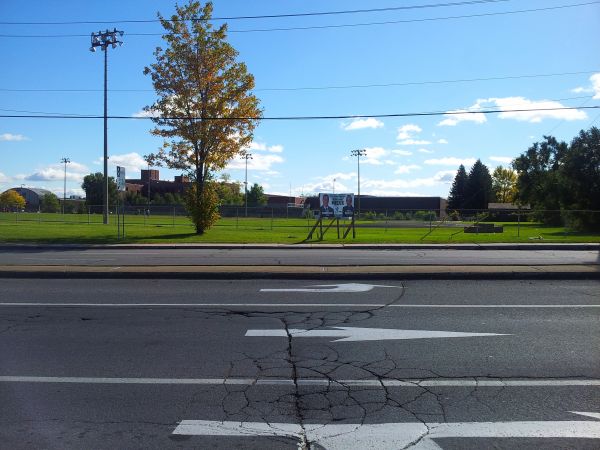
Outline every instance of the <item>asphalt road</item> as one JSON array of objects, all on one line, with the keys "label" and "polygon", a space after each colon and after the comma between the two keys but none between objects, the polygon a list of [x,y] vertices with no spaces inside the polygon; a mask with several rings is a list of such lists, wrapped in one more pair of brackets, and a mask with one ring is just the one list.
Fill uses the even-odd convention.
[{"label": "asphalt road", "polygon": [[295,448],[390,448],[443,449],[484,448],[599,448],[600,439],[600,281],[440,281],[382,282],[375,287],[360,283],[289,281],[77,280],[2,279],[0,289],[0,448]]},{"label": "asphalt road", "polygon": [[117,249],[67,249],[46,248],[26,249],[19,249],[0,251],[0,265],[111,265],[115,266],[140,265],[310,265],[354,265],[527,265],[600,264],[600,252],[585,250],[464,250],[457,249],[411,250],[321,249]]}]

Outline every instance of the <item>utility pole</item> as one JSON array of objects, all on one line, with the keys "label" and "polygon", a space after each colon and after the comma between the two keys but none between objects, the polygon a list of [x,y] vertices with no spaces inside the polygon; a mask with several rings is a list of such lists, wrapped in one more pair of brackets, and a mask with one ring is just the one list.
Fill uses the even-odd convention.
[{"label": "utility pole", "polygon": [[357,174],[358,193],[357,198],[357,202],[358,218],[360,218],[360,163],[360,156],[366,156],[366,149],[357,149],[351,151],[351,156],[356,156],[357,158],[358,169]]},{"label": "utility pole", "polygon": [[334,178],[333,181],[332,190],[332,194],[335,194],[335,186],[336,178]]},{"label": "utility pole", "polygon": [[67,164],[71,162],[69,158],[67,157],[63,157],[60,162],[64,164],[64,180],[63,199],[62,210],[63,220],[64,218],[65,209],[66,197],[66,174]]},{"label": "utility pole", "polygon": [[103,190],[103,224],[109,224],[109,215],[108,204],[109,200],[108,191],[108,144],[107,140],[108,136],[107,125],[108,121],[107,102],[107,79],[108,49],[110,45],[114,50],[118,45],[121,46],[123,42],[118,40],[117,36],[122,37],[124,33],[115,28],[112,30],[101,31],[91,34],[91,44],[90,51],[94,53],[99,46],[104,53],[104,159]]},{"label": "utility pole", "polygon": [[253,159],[251,153],[247,152],[244,153],[245,163],[245,183],[244,181],[245,189],[245,215],[247,218],[248,214],[248,202],[247,198],[248,192],[247,187],[248,181],[247,183],[248,173],[248,159]]}]

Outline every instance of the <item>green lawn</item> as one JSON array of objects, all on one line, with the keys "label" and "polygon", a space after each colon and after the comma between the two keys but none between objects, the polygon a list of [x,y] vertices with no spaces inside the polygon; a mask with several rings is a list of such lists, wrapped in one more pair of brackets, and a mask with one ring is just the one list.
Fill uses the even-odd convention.
[{"label": "green lawn", "polygon": [[[101,215],[95,215],[84,215],[68,215],[64,223],[60,214],[0,213],[0,242],[7,243],[188,243],[196,242],[213,243],[299,243],[305,239],[313,222],[306,219],[237,218],[223,218],[203,236],[197,236],[187,217],[155,216],[148,218],[141,216],[126,216],[126,238],[118,241],[115,217],[111,217],[111,225],[105,226],[101,224]],[[577,233],[558,227],[546,227],[538,223],[522,223],[519,228],[516,223],[504,223],[504,234],[464,234],[461,227],[434,227],[431,233],[426,223],[391,221],[365,221],[358,224],[355,239],[338,240],[335,228],[330,229],[322,242],[327,243],[343,242],[351,243],[466,243],[503,242],[600,242],[600,233]]]}]

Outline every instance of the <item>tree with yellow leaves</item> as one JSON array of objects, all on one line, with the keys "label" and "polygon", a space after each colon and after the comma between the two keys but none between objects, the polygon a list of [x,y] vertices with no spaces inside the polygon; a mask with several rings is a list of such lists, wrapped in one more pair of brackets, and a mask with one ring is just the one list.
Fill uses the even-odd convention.
[{"label": "tree with yellow leaves", "polygon": [[16,209],[20,210],[24,208],[26,204],[24,197],[14,190],[8,190],[0,194],[0,209]]},{"label": "tree with yellow leaves", "polygon": [[262,114],[258,99],[251,92],[254,87],[254,77],[249,73],[245,64],[237,60],[238,53],[226,40],[227,24],[215,28],[210,22],[213,8],[210,2],[202,6],[198,1],[191,1],[183,6],[176,6],[176,14],[168,19],[158,15],[165,32],[163,38],[166,44],[165,48],[158,47],[154,53],[157,62],[145,68],[144,73],[150,75],[158,98],[152,105],[145,108],[155,124],[152,134],[164,138],[163,147],[146,158],[153,164],[187,172],[192,182],[192,187],[187,190],[186,206],[198,234],[203,234],[218,218],[217,205],[218,201],[213,180],[214,173],[224,168],[231,159],[243,153],[252,140],[254,131]]}]

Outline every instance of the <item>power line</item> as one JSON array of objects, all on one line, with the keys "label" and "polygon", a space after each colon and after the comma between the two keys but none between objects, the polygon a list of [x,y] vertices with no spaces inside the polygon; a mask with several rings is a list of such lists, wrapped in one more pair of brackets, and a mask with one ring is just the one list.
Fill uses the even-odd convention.
[{"label": "power line", "polygon": [[[315,30],[324,29],[338,29],[342,28],[398,24],[461,19],[508,15],[524,13],[539,12],[564,9],[599,4],[600,1],[593,1],[584,3],[561,5],[549,7],[487,13],[464,15],[402,20],[346,24],[287,27],[254,29],[228,30],[229,33],[243,33],[266,32]],[[88,34],[65,34],[43,35],[24,35],[0,34],[0,38],[59,38],[82,37],[88,37]],[[161,36],[165,33],[128,33],[128,36]]]},{"label": "power line", "polygon": [[[445,3],[440,3],[420,5],[411,5],[395,7],[349,10],[296,13],[247,16],[235,16],[213,17],[209,21],[234,20],[263,19],[304,17],[338,15],[342,15],[364,13],[373,13],[433,8],[486,4],[510,1],[512,0],[472,0],[470,1],[465,1]],[[0,25],[65,25],[88,24],[106,24],[129,23],[159,23],[160,19],[133,19],[127,20],[119,19],[121,20],[103,21],[65,21],[43,22],[21,22],[1,21]],[[164,19],[170,22],[175,22],[180,20]]]},{"label": "power line", "polygon": [[[506,76],[476,78],[464,79],[415,81],[391,83],[357,84],[355,85],[339,85],[317,86],[291,87],[258,88],[253,91],[290,91],[313,90],[351,89],[362,88],[397,87],[407,86],[435,84],[467,83],[470,82],[491,81],[536,78],[588,74],[600,72],[600,68],[596,70],[569,72],[541,74],[512,75]],[[51,92],[64,93],[71,92],[76,93],[97,92],[101,92],[103,89],[20,89],[0,88],[0,92]],[[111,89],[110,92],[154,92],[154,89]]]},{"label": "power line", "polygon": [[[473,114],[485,114],[506,113],[529,112],[558,111],[562,111],[584,109],[600,109],[600,106],[585,106],[583,107],[567,107],[545,108],[517,109],[500,109],[490,110],[427,112],[379,114],[347,115],[300,116],[277,116],[259,117],[255,116],[233,117],[206,117],[202,120],[211,121],[248,120],[271,120],[275,121],[308,120],[349,119],[374,118],[412,117],[427,116],[458,115]],[[105,116],[89,115],[0,115],[0,118],[31,118],[54,119],[103,119]],[[141,116],[107,116],[111,119],[142,120],[152,120],[152,117]],[[163,120],[199,120],[199,117],[183,116],[178,116],[174,117],[162,117]]]},{"label": "power line", "polygon": [[[39,111],[0,108],[0,111],[35,115],[35,117],[58,116],[62,118],[67,118],[65,116],[76,118],[93,118],[95,114],[74,113]],[[584,99],[590,100],[594,98],[590,96],[577,96],[575,97],[553,99],[545,99],[544,102],[558,102],[571,100]],[[462,109],[456,108],[452,108],[452,114],[461,114]],[[444,114],[451,109],[436,110],[436,113]],[[131,116],[111,116],[111,118],[126,118]],[[152,117],[146,116],[142,117],[132,117],[135,118],[140,118],[149,119]],[[477,113],[477,110],[474,110],[469,113]],[[504,107],[511,107],[511,105],[509,104]],[[374,116],[363,116],[366,117],[376,117]],[[582,109],[580,107],[572,109]],[[354,118],[359,116],[350,116]],[[531,111],[535,111],[535,109],[531,109]],[[581,106],[585,105],[586,101]],[[29,117],[28,115],[23,117]]]}]

